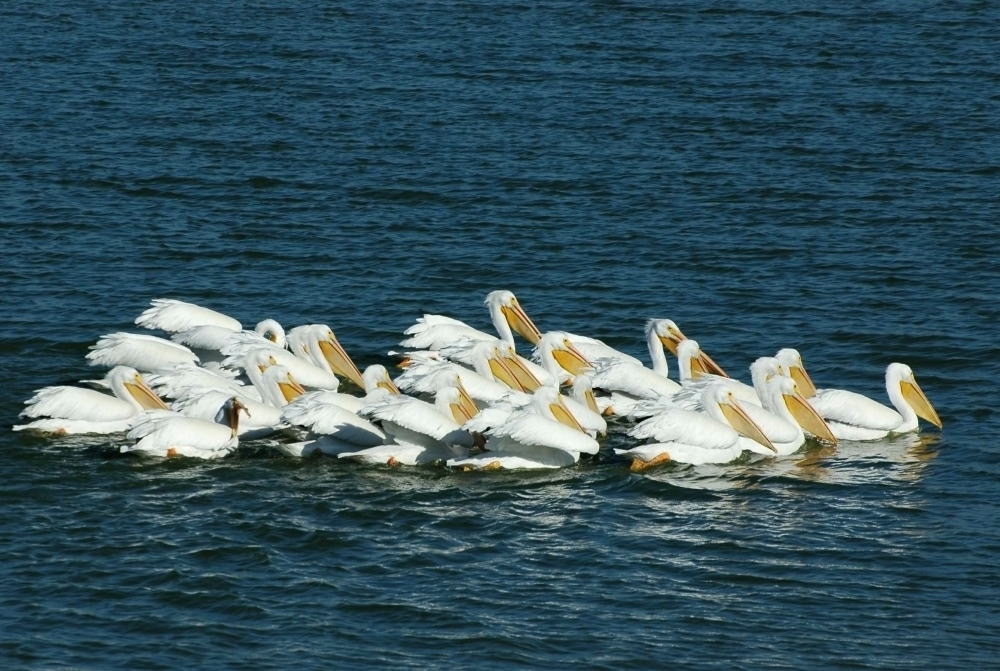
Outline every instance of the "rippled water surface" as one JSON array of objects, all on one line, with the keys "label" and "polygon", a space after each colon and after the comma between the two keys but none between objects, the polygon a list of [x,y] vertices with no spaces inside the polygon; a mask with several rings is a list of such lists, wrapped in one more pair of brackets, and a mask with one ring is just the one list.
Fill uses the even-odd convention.
[{"label": "rippled water surface", "polygon": [[996,415],[1000,125],[995,2],[691,3],[588,2],[340,3],[163,3],[84,0],[76,3],[20,2],[0,4],[0,191],[2,424],[9,427],[33,388],[95,376],[82,357],[101,333],[125,329],[153,296],[171,296],[210,305],[251,324],[267,316],[285,323],[328,322],[361,366],[378,361],[423,310],[454,315],[485,328],[484,293],[512,288],[541,328],[587,333],[642,357],[644,319],[670,316],[732,372],[785,345],[800,348],[818,385],[850,388],[883,400],[882,372],[890,360],[908,361],[945,422],[944,432],[802,452],[790,458],[713,467],[668,466],[635,475],[611,456],[612,436],[598,461],[551,473],[451,473],[434,469],[366,469],[325,460],[280,459],[261,441],[220,462],[117,459],[115,438],[49,440],[0,430],[0,663],[4,668],[147,669],[449,667],[987,668],[1000,656]]}]

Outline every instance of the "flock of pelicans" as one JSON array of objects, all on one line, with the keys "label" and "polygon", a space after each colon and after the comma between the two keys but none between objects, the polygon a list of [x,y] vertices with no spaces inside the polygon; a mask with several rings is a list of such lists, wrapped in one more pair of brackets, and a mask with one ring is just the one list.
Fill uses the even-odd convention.
[{"label": "flock of pelicans", "polygon": [[[251,331],[224,314],[191,303],[156,298],[134,323],[169,333],[171,340],[144,334],[116,333],[102,336],[87,355],[91,365],[111,368],[102,380],[85,381],[92,387],[52,386],[37,391],[20,415],[32,421],[12,428],[52,434],[126,432],[131,442],[120,450],[149,456],[219,458],[234,452],[240,438],[255,438],[282,431],[295,437],[276,444],[285,455],[301,457],[319,454],[386,466],[436,464],[465,469],[557,468],[574,464],[584,455],[596,455],[610,416],[624,417],[629,436],[643,443],[629,449],[616,449],[637,471],[662,462],[727,463],[748,453],[771,456],[795,453],[809,438],[834,444],[839,440],[871,440],[917,430],[919,417],[941,428],[941,421],[906,364],[890,363],[884,378],[892,408],[850,391],[815,388],[796,349],[782,349],[773,357],[760,357],[750,366],[751,386],[731,378],[669,319],[649,320],[645,332],[652,367],[593,338],[560,331],[541,333],[510,291],[497,290],[485,297],[498,337],[443,315],[426,314],[406,330],[398,365],[404,371],[393,381],[384,365],[371,365],[361,372],[327,325],[304,325],[286,332],[275,320],[263,320]],[[535,346],[530,361],[515,352],[515,332]],[[669,380],[666,350],[677,357],[679,381]],[[339,390],[346,381],[356,394]]]}]

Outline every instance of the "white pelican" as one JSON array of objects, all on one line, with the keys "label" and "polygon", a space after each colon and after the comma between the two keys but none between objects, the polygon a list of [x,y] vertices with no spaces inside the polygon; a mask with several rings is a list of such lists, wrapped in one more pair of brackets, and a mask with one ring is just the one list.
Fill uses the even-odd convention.
[{"label": "white pelican", "polygon": [[496,379],[495,369],[513,384],[517,382],[506,364],[500,356],[498,346],[488,341],[481,341],[476,344],[471,352],[474,371],[457,363],[421,352],[413,352],[414,356],[400,376],[395,381],[397,386],[407,393],[432,395],[441,389],[454,385],[457,378],[474,401],[491,403],[507,395],[511,390],[511,386]]},{"label": "white pelican", "polygon": [[187,330],[194,327],[208,325],[221,327],[237,332],[242,330],[242,324],[235,319],[219,312],[194,304],[172,299],[159,298],[151,300],[151,306],[135,319],[135,324],[153,330],[157,329],[173,333]]},{"label": "white pelican", "polygon": [[[806,438],[803,428],[817,438],[833,445],[837,444],[836,438],[828,425],[804,397],[798,392],[794,381],[779,374],[773,374],[765,378],[761,383],[761,399],[764,404],[763,408],[745,402],[742,406],[767,437],[778,455],[782,456],[794,453],[804,445]],[[776,363],[775,359],[765,356],[766,365],[771,365],[767,359]]]},{"label": "white pelican", "polygon": [[[593,352],[603,351],[598,348],[594,348],[590,357],[586,356],[574,343],[571,334],[561,331],[549,331],[542,335],[533,352],[533,357],[552,377],[560,382],[571,382],[576,375],[591,371],[592,367],[591,358],[595,359],[600,358],[624,361],[632,365],[643,366],[638,360],[623,354],[619,357],[599,357],[593,356]],[[609,347],[603,346],[608,352],[618,352]]]},{"label": "white pelican", "polygon": [[739,457],[745,449],[761,454],[774,456],[775,452],[768,439],[729,389],[724,384],[715,384],[703,389],[703,404],[706,414],[684,409],[672,409],[643,421],[629,432],[630,436],[640,439],[651,439],[657,442],[626,449],[616,449],[615,453],[633,458],[631,469],[637,471],[665,461],[673,461],[690,464],[727,463]]},{"label": "white pelican", "polygon": [[229,346],[222,351],[228,356],[223,362],[224,367],[243,369],[249,375],[251,366],[281,365],[287,367],[299,384],[309,388],[338,390],[340,381],[333,373],[317,366],[311,361],[296,355],[288,350],[272,346]]},{"label": "white pelican", "polygon": [[153,336],[120,332],[103,335],[95,344],[90,347],[91,351],[86,356],[91,365],[111,367],[118,366],[127,366],[145,372],[149,372],[182,364],[198,363],[199,359],[190,349],[167,340]]},{"label": "white pelican", "polygon": [[311,360],[317,366],[346,379],[363,389],[365,384],[360,370],[337,339],[332,329],[324,324],[310,324],[293,328],[287,335],[288,345],[293,352]]},{"label": "white pelican", "polygon": [[816,395],[816,388],[811,378],[805,368],[801,355],[796,349],[790,348],[783,348],[776,353],[775,357],[785,368],[788,372],[788,375],[797,383],[799,393],[804,397],[808,399]]},{"label": "white pelican", "polygon": [[[278,450],[288,456],[305,457],[320,453],[330,456],[336,456],[345,452],[353,452],[385,443],[390,440],[383,430],[365,418],[327,398],[332,392],[315,392],[301,396],[283,408],[281,417],[288,423],[307,428],[312,435],[308,440],[277,445]],[[387,390],[383,393],[393,393]]]},{"label": "white pelican", "polygon": [[333,404],[353,413],[358,413],[363,406],[368,395],[378,389],[384,389],[392,393],[401,393],[399,389],[390,377],[385,367],[379,364],[373,364],[366,367],[362,374],[364,384],[365,396],[355,396],[347,393],[325,390],[309,392],[293,402],[311,405]]},{"label": "white pelican", "polygon": [[232,397],[220,408],[214,422],[168,413],[152,413],[142,416],[128,433],[128,438],[139,441],[135,445],[121,447],[121,453],[135,453],[146,456],[163,457],[188,456],[208,459],[223,457],[233,452],[238,445],[239,411],[248,412],[238,398]]},{"label": "white pelican", "polygon": [[453,387],[439,390],[433,404],[403,395],[384,392],[373,395],[362,410],[363,415],[382,422],[383,429],[393,439],[390,443],[351,452],[342,452],[337,457],[369,464],[402,465],[421,465],[463,456],[475,443],[474,435],[462,428],[457,420],[467,421],[471,413],[478,410],[460,388]]},{"label": "white pelican", "polygon": [[161,369],[154,373],[148,374],[145,379],[160,395],[174,399],[186,389],[195,387],[219,389],[229,392],[229,396],[236,395],[261,400],[255,387],[245,385],[237,377],[239,371],[222,368],[207,369],[190,363]]},{"label": "white pelican", "polygon": [[558,468],[577,463],[581,454],[596,454],[599,450],[599,444],[584,432],[580,424],[555,388],[543,387],[535,392],[529,405],[518,408],[503,421],[490,429],[485,453],[472,457],[447,460],[448,466],[488,469],[502,468],[509,469]]},{"label": "white pelican", "polygon": [[29,423],[12,427],[13,431],[30,430],[60,435],[83,433],[108,434],[127,430],[135,417],[146,410],[170,410],[167,406],[147,384],[135,369],[123,366],[117,366],[111,370],[106,379],[113,396],[90,389],[67,386],[54,386],[40,389],[25,403],[26,409],[20,413],[20,417],[37,418]]},{"label": "white pelican", "polygon": [[[687,339],[675,322],[669,319],[656,319],[651,321],[652,328],[660,340],[663,346],[676,356],[678,355],[678,347],[683,340]],[[700,355],[700,359],[705,367],[705,372],[717,375],[721,377],[728,377],[725,371],[710,357],[702,351]]]},{"label": "white pelican", "polygon": [[660,332],[671,333],[668,328],[673,323],[668,320],[650,320],[646,326],[647,348],[653,365],[652,369],[616,359],[599,359],[593,362],[594,369],[591,374],[592,386],[612,393],[611,413],[622,415],[628,414],[639,399],[652,399],[672,395],[681,389],[681,385],[668,378],[668,364],[664,349],[664,343],[668,337]]},{"label": "white pelican", "polygon": [[[266,436],[281,428],[283,423],[281,408],[306,392],[284,366],[274,365],[261,372],[254,368],[248,371],[261,400],[257,400],[247,396],[236,396],[247,411],[248,419],[239,425],[239,434],[245,438],[256,438]],[[174,410],[185,416],[209,420],[215,416],[219,407],[229,398],[234,397],[233,393],[227,390],[200,387],[184,389],[176,396],[173,404]]]},{"label": "white pelican", "polygon": [[885,384],[888,396],[895,410],[860,394],[840,389],[819,389],[809,402],[826,421],[835,436],[840,439],[861,441],[879,439],[889,435],[918,431],[920,417],[941,429],[942,421],[915,379],[912,369],[904,363],[889,363],[885,373]]},{"label": "white pelican", "polygon": [[[682,388],[675,396],[679,402],[686,398],[701,399],[701,391],[710,384],[724,383],[740,401],[761,406],[762,401],[756,388],[733,378],[712,373],[710,359],[702,352],[698,342],[692,339],[684,339],[677,344],[676,353],[678,360],[678,374]],[[777,366],[777,360],[771,359]],[[754,382],[762,382],[762,378]]]},{"label": "white pelican", "polygon": [[286,348],[286,336],[283,327],[274,319],[265,319],[257,324],[253,331],[234,331],[222,326],[210,325],[197,326],[172,334],[171,340],[190,348],[198,354],[202,361],[211,360],[221,360],[223,350],[236,345],[249,346],[264,346],[271,345],[281,348]]},{"label": "white pelican", "polygon": [[[400,342],[403,347],[421,350],[438,350],[447,345],[462,339],[494,341],[497,337],[471,327],[463,322],[441,315],[425,314],[403,333],[411,337]],[[513,346],[515,331],[534,345],[540,338],[540,332],[522,308],[513,293],[507,290],[497,290],[489,293],[484,302],[488,307],[493,325],[499,335],[499,340]]]}]

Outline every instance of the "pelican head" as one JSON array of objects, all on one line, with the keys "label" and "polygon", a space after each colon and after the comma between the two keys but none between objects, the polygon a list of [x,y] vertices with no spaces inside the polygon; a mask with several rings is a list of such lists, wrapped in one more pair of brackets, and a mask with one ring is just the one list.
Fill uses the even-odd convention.
[{"label": "pelican head", "polygon": [[453,385],[442,388],[435,394],[435,404],[458,424],[463,425],[479,413],[479,409],[461,383],[460,379],[457,375]]},{"label": "pelican head", "polygon": [[896,362],[888,365],[885,376],[887,391],[891,398],[895,396],[894,387],[898,389],[906,403],[911,407],[918,417],[922,418],[940,428],[944,425],[937,413],[916,381],[912,370],[908,365]]},{"label": "pelican head", "polygon": [[333,373],[349,380],[359,387],[364,388],[364,380],[360,371],[337,339],[332,329],[322,324],[321,329],[317,329],[317,337],[314,342],[323,359]]},{"label": "pelican head", "polygon": [[543,362],[555,361],[560,368],[574,377],[592,369],[592,364],[571,342],[567,333],[560,331],[552,331],[543,334],[537,346],[537,350]]},{"label": "pelican head", "polygon": [[241,400],[237,397],[233,396],[226,401],[220,409],[216,417],[216,422],[228,426],[231,430],[233,438],[238,434],[239,414],[241,410],[250,418],[251,414]]},{"label": "pelican head", "polygon": [[125,366],[117,366],[109,372],[107,377],[109,386],[122,399],[138,407],[139,410],[170,410],[167,405],[144,380],[139,372],[133,368]]},{"label": "pelican head", "polygon": [[772,376],[766,383],[769,389],[773,390],[772,403],[783,403],[797,424],[803,429],[817,438],[833,445],[837,445],[837,440],[829,426],[800,392],[797,383],[790,378],[781,376]]},{"label": "pelican head", "polygon": [[541,333],[537,327],[524,311],[513,292],[506,290],[496,290],[488,293],[484,302],[488,306],[495,325],[501,331],[499,320],[500,317],[508,326],[527,340],[532,344],[537,344],[541,337]]},{"label": "pelican head", "polygon": [[274,396],[272,403],[279,405],[285,405],[307,392],[294,378],[289,370],[283,366],[279,365],[274,365],[267,368],[264,372],[262,378],[263,382],[272,390],[277,389],[278,395]]},{"label": "pelican head", "polygon": [[722,418],[723,423],[728,424],[738,433],[751,439],[777,453],[777,451],[762,430],[747,413],[742,407],[726,383],[717,383],[708,386],[703,394],[703,403],[706,408],[715,408],[718,412],[709,412],[717,419]]},{"label": "pelican head", "polygon": [[287,344],[285,330],[276,320],[270,319],[266,319],[259,322],[254,328],[254,332],[272,342],[279,347],[285,348]]},{"label": "pelican head", "polygon": [[753,362],[749,368],[754,389],[757,393],[760,399],[765,399],[766,390],[766,384],[773,376],[785,376],[785,369],[776,357],[760,357]]},{"label": "pelican head", "polygon": [[798,350],[791,348],[783,348],[776,353],[775,357],[785,368],[788,372],[788,375],[795,381],[802,396],[806,398],[810,398],[816,394],[816,388],[804,366],[803,360]]},{"label": "pelican head", "polygon": [[[652,319],[647,322],[646,330],[648,338],[651,333],[656,335],[663,346],[674,355],[680,358],[679,347],[682,342],[687,339],[673,320],[667,319]],[[714,374],[724,377],[729,377],[714,360],[702,351],[699,356],[699,366],[704,368],[703,372]]]},{"label": "pelican head", "polygon": [[684,339],[677,345],[677,354],[679,365],[680,380],[697,379],[705,375],[713,373],[712,362],[701,350],[698,342],[692,339]]},{"label": "pelican head", "polygon": [[377,388],[382,388],[393,394],[400,394],[401,392],[390,377],[386,368],[379,364],[373,364],[366,367],[362,375],[364,383],[363,387],[367,393]]},{"label": "pelican head", "polygon": [[[531,393],[543,385],[516,353],[512,345],[501,342],[494,347],[489,359],[490,369],[494,376],[515,390]],[[501,371],[494,366],[494,362],[502,362]]]},{"label": "pelican head", "polygon": [[557,387],[542,387],[534,392],[532,402],[538,414],[580,431],[586,433],[582,426],[565,403]]}]

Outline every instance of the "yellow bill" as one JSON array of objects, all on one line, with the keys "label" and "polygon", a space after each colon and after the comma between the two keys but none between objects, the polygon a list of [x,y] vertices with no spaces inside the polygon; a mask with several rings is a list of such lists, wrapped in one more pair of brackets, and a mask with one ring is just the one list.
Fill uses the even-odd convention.
[{"label": "yellow bill", "polygon": [[290,402],[307,392],[292,376],[291,373],[287,373],[286,380],[277,383],[279,390],[286,402]]},{"label": "yellow bill", "polygon": [[579,431],[585,432],[582,426],[568,408],[559,395],[553,403],[549,404],[549,408],[557,422],[576,429]]},{"label": "yellow bill", "polygon": [[747,437],[755,441],[777,453],[777,451],[769,439],[761,429],[734,399],[731,399],[727,402],[720,403],[720,408],[733,429],[742,435]]},{"label": "yellow bill", "polygon": [[533,344],[537,344],[541,337],[541,333],[537,327],[524,311],[515,298],[510,305],[505,305],[501,306],[501,310],[505,318],[512,329]]},{"label": "yellow bill", "polygon": [[901,381],[901,391],[904,398],[911,406],[917,415],[941,429],[943,425],[942,421],[922,390],[915,379]]},{"label": "yellow bill", "polygon": [[808,373],[802,365],[788,367],[788,371],[791,378],[796,384],[798,390],[804,398],[810,398],[816,395],[816,388]]},{"label": "yellow bill", "polygon": [[827,424],[806,399],[796,392],[792,394],[781,394],[786,406],[798,424],[806,431],[819,439],[836,445],[838,441]]},{"label": "yellow bill", "polygon": [[169,407],[144,380],[138,373],[134,378],[132,382],[125,382],[124,385],[131,395],[142,408],[146,410],[152,410],[156,409],[169,410]]},{"label": "yellow bill", "polygon": [[364,382],[360,371],[341,345],[331,333],[326,339],[319,340],[318,344],[322,354],[334,373],[348,379],[361,388],[364,389]]},{"label": "yellow bill", "polygon": [[494,378],[514,390],[521,391],[522,388],[507,364],[507,359],[501,356],[497,350],[494,350],[493,354],[489,357],[488,362],[490,370]]},{"label": "yellow bill", "polygon": [[565,371],[574,376],[578,375],[592,368],[591,364],[581,352],[566,338],[561,347],[553,349],[552,353],[555,360]]},{"label": "yellow bill", "polygon": [[542,386],[541,383],[520,358],[515,355],[509,355],[504,357],[509,369],[516,380],[521,390],[529,393],[533,392]]}]

